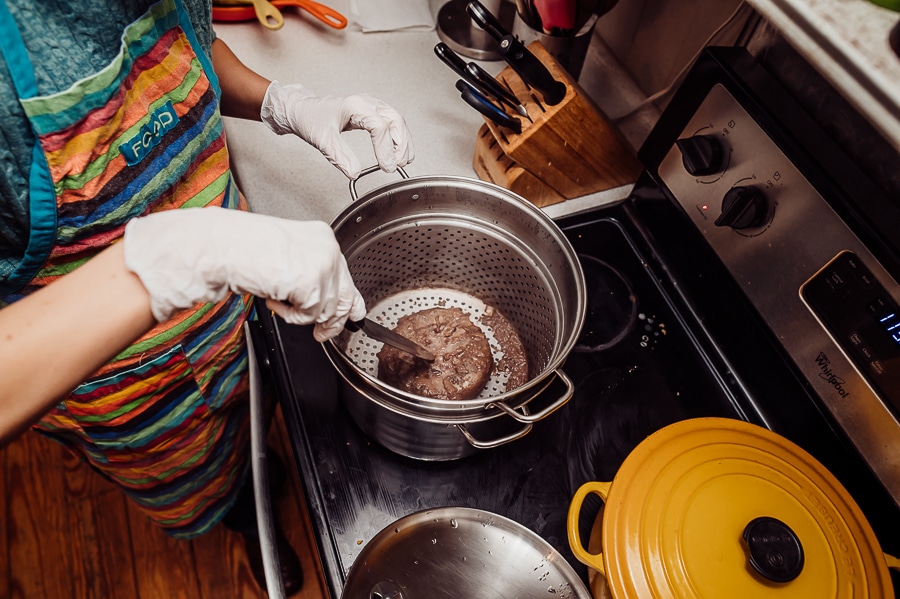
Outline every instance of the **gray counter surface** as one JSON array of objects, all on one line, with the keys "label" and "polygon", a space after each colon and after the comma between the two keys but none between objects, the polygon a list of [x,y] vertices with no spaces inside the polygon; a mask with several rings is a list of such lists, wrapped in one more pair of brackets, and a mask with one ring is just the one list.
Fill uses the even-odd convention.
[{"label": "gray counter surface", "polygon": [[[454,85],[458,77],[434,55],[433,48],[440,40],[436,31],[401,31],[365,34],[352,25],[340,31],[326,26],[299,11],[285,10],[285,26],[277,31],[266,30],[256,22],[215,24],[216,33],[245,64],[267,77],[285,83],[300,83],[322,95],[345,95],[364,92],[385,101],[404,116],[412,137],[416,158],[406,169],[409,176],[448,175],[476,177],[472,164],[476,133],[484,119],[461,100]],[[314,149],[295,136],[277,136],[259,122],[226,119],[226,134],[236,176],[254,211],[295,219],[316,219],[331,222],[351,200],[347,178]],[[631,187],[627,186],[562,203],[546,210],[552,216],[624,198]],[[376,164],[367,133],[354,131],[343,134],[365,167]],[[400,176],[378,173],[362,178],[357,185],[361,195]],[[500,62],[480,62],[489,72],[496,74],[506,65]],[[328,4],[349,17],[349,8],[337,0]]]}]

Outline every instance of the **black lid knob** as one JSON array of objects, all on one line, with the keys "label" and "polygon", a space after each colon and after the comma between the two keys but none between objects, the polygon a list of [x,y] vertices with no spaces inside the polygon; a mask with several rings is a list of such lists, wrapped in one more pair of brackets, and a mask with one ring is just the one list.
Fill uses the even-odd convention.
[{"label": "black lid knob", "polygon": [[804,564],[804,555],[801,543],[795,533],[784,523],[772,517],[760,517],[751,521],[743,530],[743,537],[749,549],[749,561],[754,570],[770,581],[782,583],[794,580],[802,571]]},{"label": "black lid knob", "polygon": [[713,223],[717,226],[727,226],[737,229],[743,229],[763,226],[768,221],[768,201],[763,193],[754,187],[737,186],[732,188],[727,192],[722,201],[722,211],[720,215]]},{"label": "black lid knob", "polygon": [[699,176],[710,175],[720,171],[723,165],[723,151],[720,143],[713,135],[698,135],[677,140],[676,145],[680,150],[684,167],[690,175]]}]

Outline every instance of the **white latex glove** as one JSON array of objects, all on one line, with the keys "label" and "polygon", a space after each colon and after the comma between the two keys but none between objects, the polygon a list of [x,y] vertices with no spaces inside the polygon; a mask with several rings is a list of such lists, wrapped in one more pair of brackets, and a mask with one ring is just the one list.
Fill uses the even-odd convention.
[{"label": "white latex glove", "polygon": [[270,309],[292,324],[315,324],[314,335],[318,341],[324,341],[340,333],[347,318],[358,320],[366,316],[365,302],[352,281],[346,262],[331,228],[326,223],[318,221],[296,221],[216,207],[169,210],[134,219],[126,227],[123,241],[126,267],[137,275],[150,294],[152,311],[157,321],[165,321],[177,311],[202,302],[214,302],[223,298],[227,290],[242,294],[251,294],[265,298]]},{"label": "white latex glove", "polygon": [[413,160],[414,154],[405,121],[401,115],[385,103],[366,94],[361,94],[344,97],[318,97],[311,91],[298,84],[282,85],[277,81],[271,81],[261,107],[261,120],[278,135],[293,133],[315,147],[335,166],[351,179],[357,178],[361,171],[361,163],[340,135],[344,131],[363,129],[369,132],[378,164],[385,171],[394,172],[398,166],[404,166]]}]

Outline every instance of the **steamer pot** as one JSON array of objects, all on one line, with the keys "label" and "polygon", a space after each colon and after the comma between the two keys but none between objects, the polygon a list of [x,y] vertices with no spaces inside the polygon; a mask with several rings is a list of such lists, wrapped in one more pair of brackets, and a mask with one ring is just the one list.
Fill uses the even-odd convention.
[{"label": "steamer pot", "polygon": [[496,362],[503,365],[504,343],[485,322],[487,315],[502,315],[520,339],[529,371],[524,385],[506,389],[507,372],[496,367],[486,388],[476,399],[459,401],[424,398],[393,387],[377,379],[377,353],[382,346],[361,334],[347,331],[323,345],[327,356],[340,375],[348,411],[358,426],[373,440],[399,454],[423,460],[453,460],[518,439],[530,431],[534,422],[546,417],[571,399],[575,387],[560,367],[574,346],[585,318],[585,279],[576,254],[558,226],[536,206],[506,189],[484,181],[456,176],[409,177],[400,169],[401,179],[357,197],[355,182],[351,183],[352,203],[331,223],[354,281],[366,301],[370,318],[391,329],[402,315],[437,306],[462,308],[490,339]]},{"label": "steamer pot", "polygon": [[[770,430],[743,421],[720,418],[697,418],[674,423],[649,436],[627,456],[612,482],[585,482],[574,495],[567,519],[569,543],[576,558],[600,574],[590,581],[595,597],[625,599],[733,597],[756,598],[783,597],[888,598],[894,596],[889,569],[900,569],[900,560],[883,553],[868,521],[848,492],[822,464],[800,447]],[[596,494],[606,502],[591,537],[599,531],[599,554],[584,547],[577,522],[586,496]]]}]

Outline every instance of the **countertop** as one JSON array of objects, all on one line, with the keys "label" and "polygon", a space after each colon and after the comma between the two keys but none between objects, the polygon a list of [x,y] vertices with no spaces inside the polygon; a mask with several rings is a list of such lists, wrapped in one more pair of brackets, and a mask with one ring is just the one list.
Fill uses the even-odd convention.
[{"label": "countertop", "polygon": [[[410,176],[449,175],[477,178],[472,166],[476,134],[484,119],[461,100],[454,85],[458,77],[436,57],[432,49],[440,40],[436,30],[363,33],[351,23],[343,30],[333,29],[294,9],[287,9],[284,27],[274,32],[265,29],[256,22],[215,24],[216,33],[245,64],[267,77],[285,83],[300,83],[321,95],[346,95],[365,92],[388,103],[406,118],[416,157],[406,170]],[[237,182],[255,211],[287,218],[332,221],[351,200],[348,179],[314,149],[295,136],[277,136],[260,123],[227,118],[224,124]],[[617,201],[627,196],[630,184],[548,207],[545,211],[553,217],[602,203]],[[343,135],[365,166],[376,164],[367,133],[353,130]],[[378,172],[360,179],[357,186],[360,194],[395,180],[399,175]],[[348,0],[333,0],[327,4],[350,17]],[[491,61],[478,63],[494,75],[500,71],[506,63]],[[589,60],[596,60],[597,51],[592,45]],[[607,80],[601,85],[617,85]]]},{"label": "countertop", "polygon": [[890,31],[900,20],[900,13],[883,8],[865,0],[747,0],[749,4],[765,18],[840,92],[876,127],[895,148],[900,149],[900,59],[890,47],[888,40]]}]

